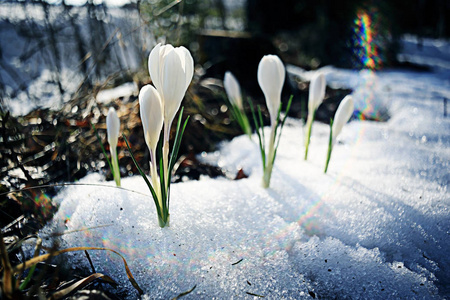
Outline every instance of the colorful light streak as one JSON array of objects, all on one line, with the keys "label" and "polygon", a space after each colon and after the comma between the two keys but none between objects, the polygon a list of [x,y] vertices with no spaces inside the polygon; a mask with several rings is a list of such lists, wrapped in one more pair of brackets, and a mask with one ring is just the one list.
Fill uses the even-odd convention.
[{"label": "colorful light streak", "polygon": [[359,64],[366,68],[373,70],[380,68],[382,60],[380,54],[379,47],[376,42],[378,33],[376,27],[377,29],[376,14],[376,10],[373,10],[370,14],[366,11],[361,9],[357,13],[354,22],[355,26],[354,27],[355,38],[354,45],[354,51],[359,61],[358,64]]}]

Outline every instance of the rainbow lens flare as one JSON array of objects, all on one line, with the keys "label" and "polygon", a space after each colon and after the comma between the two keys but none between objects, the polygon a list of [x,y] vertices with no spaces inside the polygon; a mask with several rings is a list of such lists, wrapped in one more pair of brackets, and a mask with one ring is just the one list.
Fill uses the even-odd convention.
[{"label": "rainbow lens flare", "polygon": [[356,65],[359,67],[366,68],[373,70],[379,69],[382,65],[382,61],[380,53],[380,45],[378,45],[377,40],[378,15],[376,9],[373,8],[368,11],[361,9],[358,10],[354,22],[354,53],[357,59]]}]

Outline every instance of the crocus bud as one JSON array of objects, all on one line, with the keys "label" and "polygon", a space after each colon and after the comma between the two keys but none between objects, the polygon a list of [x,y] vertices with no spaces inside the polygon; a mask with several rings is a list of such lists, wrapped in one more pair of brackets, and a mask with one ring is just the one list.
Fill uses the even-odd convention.
[{"label": "crocus bud", "polygon": [[185,48],[181,46],[175,48],[171,45],[163,45],[159,44],[154,47],[149,56],[148,66],[151,79],[160,95],[163,106],[164,119],[168,126],[172,123],[173,119],[181,104],[181,102],[193,77],[194,66],[193,59],[189,51]]},{"label": "crocus bud", "polygon": [[114,108],[112,107],[111,106],[106,117],[107,131],[107,139],[111,149],[115,149],[117,147],[120,128],[120,121]]},{"label": "crocus bud", "polygon": [[344,125],[345,125],[352,115],[354,110],[354,105],[352,97],[353,96],[347,95],[341,102],[335,114],[335,118],[334,118],[332,130],[333,138],[333,145],[337,136],[338,136],[342,129]]},{"label": "crocus bud", "polygon": [[149,85],[145,85],[145,86],[141,88],[139,95],[140,113],[141,118],[144,131],[144,135],[145,139],[147,145],[151,151],[155,151],[158,143],[163,123],[162,105],[160,96],[157,90],[153,86]]},{"label": "crocus bud", "polygon": [[269,112],[271,119],[272,125],[275,124],[281,99],[281,93],[283,86],[285,78],[285,69],[283,64],[279,57],[275,55],[265,55],[261,60],[259,64],[257,74],[258,82],[265,96],[266,102]]},{"label": "crocus bud", "polygon": [[243,105],[242,96],[239,83],[232,73],[228,71],[225,74],[224,78],[224,82],[223,82],[226,93],[228,97],[228,98],[232,104],[237,106],[240,110],[243,110]]},{"label": "crocus bud", "polygon": [[314,75],[310,83],[309,91],[308,110],[310,115],[312,115],[317,109],[320,105],[325,97],[326,81],[325,76],[321,73],[317,73],[319,74]]}]

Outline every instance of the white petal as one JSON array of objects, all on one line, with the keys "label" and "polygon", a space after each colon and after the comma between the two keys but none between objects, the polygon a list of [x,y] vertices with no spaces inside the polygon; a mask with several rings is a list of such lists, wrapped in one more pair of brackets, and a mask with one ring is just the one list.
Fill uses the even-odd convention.
[{"label": "white petal", "polygon": [[120,121],[114,108],[112,107],[111,106],[106,117],[107,128],[107,132],[108,144],[109,142],[111,148],[115,148],[117,147],[118,139],[120,128]]},{"label": "white petal", "polygon": [[164,107],[164,117],[166,123],[171,124],[172,121],[181,104],[183,98],[186,91],[186,77],[181,62],[180,58],[176,51],[172,50],[167,55],[164,60],[163,81]]},{"label": "white petal", "polygon": [[223,82],[226,93],[230,102],[237,106],[242,110],[243,109],[242,96],[239,83],[235,77],[231,72],[227,71],[225,74],[224,78],[224,82]]},{"label": "white petal", "polygon": [[185,47],[181,46],[177,48],[176,47],[177,53],[180,57],[184,69],[186,81],[185,84],[185,89],[186,91],[191,82],[193,77],[194,69],[194,62],[191,53]]},{"label": "white petal", "polygon": [[145,86],[141,88],[139,95],[140,113],[142,123],[144,131],[144,135],[145,139],[147,145],[151,151],[155,151],[159,138],[162,129],[163,121],[162,105],[160,96],[157,90],[153,86],[149,85],[145,85]]},{"label": "white petal", "polygon": [[312,114],[320,105],[322,103],[325,96],[326,83],[326,79],[324,75],[322,73],[318,73],[311,79],[309,91],[309,95],[308,106],[309,114]]},{"label": "white petal", "polygon": [[148,65],[150,77],[153,83],[156,87],[158,90],[161,85],[160,72],[159,73],[160,67],[160,60],[161,44],[157,44],[152,50],[149,56],[148,63]]},{"label": "white petal", "polygon": [[333,141],[334,141],[341,131],[344,125],[345,125],[352,115],[354,110],[354,105],[352,97],[353,96],[347,95],[341,102],[335,114],[335,118],[334,118],[332,131],[333,135]]}]

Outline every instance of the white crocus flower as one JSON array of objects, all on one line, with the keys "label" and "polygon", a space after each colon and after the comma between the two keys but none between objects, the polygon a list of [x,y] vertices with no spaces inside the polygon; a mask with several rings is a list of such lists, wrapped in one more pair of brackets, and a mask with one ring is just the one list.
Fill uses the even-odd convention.
[{"label": "white crocus flower", "polygon": [[[146,115],[143,119],[143,123],[158,125],[158,128],[147,128],[146,138],[146,142],[152,147],[151,151],[155,156],[157,140],[155,137],[160,132],[163,125],[163,133],[162,158],[163,166],[163,178],[159,178],[156,169],[156,158],[151,156],[152,170],[151,170],[154,189],[157,194],[159,205],[161,209],[158,214],[160,227],[168,226],[169,222],[169,215],[168,211],[169,203],[170,172],[173,165],[169,166],[169,142],[171,126],[176,113],[179,109],[188,87],[192,81],[194,70],[194,64],[193,59],[189,51],[184,47],[174,47],[171,45],[164,45],[158,44],[152,50],[149,56],[148,63],[149,71],[151,79],[157,90],[151,89],[150,98],[157,98],[156,95],[159,94],[161,106],[160,112],[155,112],[150,108],[141,110],[141,116]],[[150,118],[159,113],[162,117],[162,125],[161,124],[161,119],[152,119]],[[156,180],[160,180],[160,185]],[[147,134],[149,141],[147,141]]]},{"label": "white crocus flower", "polygon": [[335,114],[335,117],[330,126],[330,134],[328,148],[327,155],[324,172],[326,174],[331,156],[332,151],[337,137],[340,133],[343,127],[348,121],[352,115],[354,110],[354,105],[352,97],[353,96],[347,95],[341,102]]},{"label": "white crocus flower", "polygon": [[231,72],[228,71],[225,73],[223,85],[224,83],[224,88],[228,97],[228,98],[232,104],[237,106],[242,112],[243,108],[243,104],[241,91],[239,83],[235,77]]},{"label": "white crocus flower", "polygon": [[107,136],[108,142],[110,146],[111,159],[114,177],[117,186],[120,186],[120,172],[118,164],[117,149],[118,140],[120,128],[120,121],[114,108],[111,106],[106,117],[107,131]]},{"label": "white crocus flower", "polygon": [[249,137],[251,139],[252,130],[250,124],[246,115],[244,109],[241,91],[239,83],[231,72],[227,71],[225,74],[223,84],[224,84],[224,88],[230,103],[231,103],[231,110],[236,120],[239,124],[244,133],[246,133]]},{"label": "white crocus flower", "polygon": [[353,96],[347,95],[341,102],[335,114],[335,117],[333,122],[332,131],[332,143],[334,144],[337,137],[340,133],[341,132],[343,127],[348,121],[352,115],[354,110],[354,103],[352,97]]},{"label": "white crocus flower", "polygon": [[152,81],[160,95],[162,100],[164,116],[165,137],[168,141],[170,131],[170,127],[176,113],[180,107],[182,100],[193,77],[194,67],[193,59],[189,51],[184,46],[174,48],[172,45],[165,45],[157,44],[150,53],[148,63],[150,76]]},{"label": "white crocus flower", "polygon": [[309,146],[311,135],[312,130],[312,126],[315,116],[316,111],[322,102],[325,96],[326,85],[326,81],[325,76],[321,73],[316,73],[311,80],[309,88],[308,111],[307,121],[306,125],[307,127],[307,131],[305,141],[305,155],[304,159],[307,160]]},{"label": "white crocus flower", "polygon": [[311,80],[309,89],[308,110],[309,114],[308,117],[313,115],[314,113],[323,101],[324,97],[325,97],[326,81],[325,76],[321,73],[317,73]]},{"label": "white crocus flower", "polygon": [[267,55],[262,58],[259,64],[257,74],[258,82],[264,94],[269,112],[271,120],[272,128],[276,122],[276,120],[281,99],[281,94],[285,79],[285,68],[281,60],[278,56],[274,55]]},{"label": "white crocus flower", "polygon": [[271,133],[269,143],[269,151],[263,168],[264,172],[263,177],[263,187],[268,188],[270,184],[270,180],[276,153],[275,148],[276,129],[278,125],[278,112],[281,102],[281,94],[285,78],[285,68],[280,58],[275,55],[266,55],[261,60],[259,64],[257,74],[258,82],[264,94],[271,120]]},{"label": "white crocus flower", "polygon": [[161,208],[162,202],[161,191],[159,181],[159,176],[157,170],[156,151],[163,124],[163,116],[161,99],[157,90],[152,85],[146,85],[141,88],[139,95],[140,115],[144,131],[144,135],[146,143],[150,151],[150,173],[153,187],[158,196],[158,200]]}]

